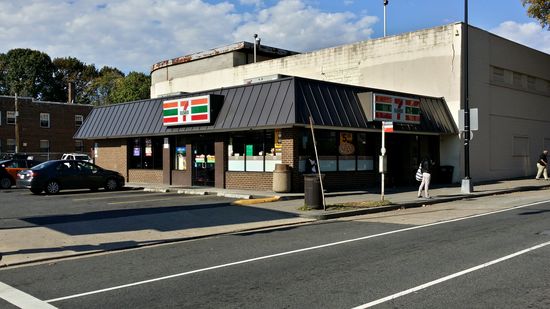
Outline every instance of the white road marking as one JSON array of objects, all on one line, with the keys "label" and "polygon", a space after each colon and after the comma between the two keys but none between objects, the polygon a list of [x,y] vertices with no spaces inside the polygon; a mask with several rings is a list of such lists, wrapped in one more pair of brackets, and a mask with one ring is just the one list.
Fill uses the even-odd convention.
[{"label": "white road marking", "polygon": [[[87,198],[73,199],[73,201],[88,201],[95,200],[110,199],[125,198],[132,197],[149,196],[168,195],[173,195],[175,194],[163,193],[150,193],[146,194],[135,194],[125,195],[111,196],[93,197]],[[183,197],[183,195],[180,196]]]},{"label": "white road marking", "polygon": [[174,278],[202,272],[233,266],[263,260],[315,250],[360,241],[393,234],[435,226],[455,222],[481,217],[509,211],[546,203],[550,202],[550,200],[546,200],[496,211],[443,221],[417,226],[390,231],[378,234],[371,235],[315,246],[269,255],[214,266],[175,274],[131,283],[98,290],[47,300],[46,302],[50,303],[91,295],[97,294],[120,289],[151,283]]},{"label": "white road marking", "polygon": [[48,303],[40,300],[28,294],[14,288],[0,281],[0,297],[10,303],[20,308],[45,309],[50,308],[56,308]]},{"label": "white road marking", "polygon": [[546,242],[517,252],[483,264],[458,272],[438,279],[395,294],[355,307],[352,309],[358,309],[369,308],[406,295],[438,284],[455,278],[464,275],[481,269],[496,264],[529,252],[550,245],[550,242]]}]

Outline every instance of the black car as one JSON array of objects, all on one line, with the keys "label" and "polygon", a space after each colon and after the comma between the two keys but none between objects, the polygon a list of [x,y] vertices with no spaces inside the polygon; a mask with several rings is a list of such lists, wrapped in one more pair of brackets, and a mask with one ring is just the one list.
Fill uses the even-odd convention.
[{"label": "black car", "polygon": [[66,160],[51,160],[38,165],[29,170],[19,172],[16,182],[18,188],[29,188],[33,194],[38,194],[44,191],[49,194],[55,194],[64,189],[83,189],[88,188],[92,190],[96,190],[101,187],[107,190],[116,190],[124,187],[125,179],[119,172],[104,169],[94,164],[82,161]]},{"label": "black car", "polygon": [[7,172],[5,168],[0,166],[0,188],[5,189],[7,189],[11,187],[12,185],[12,179],[11,175]]}]

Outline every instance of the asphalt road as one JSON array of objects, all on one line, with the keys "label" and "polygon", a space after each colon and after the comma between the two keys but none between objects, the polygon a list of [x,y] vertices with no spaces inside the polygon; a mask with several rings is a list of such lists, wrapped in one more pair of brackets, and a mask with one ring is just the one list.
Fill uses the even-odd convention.
[{"label": "asphalt road", "polygon": [[[457,220],[418,225],[384,223],[355,218],[221,236],[29,266],[0,270],[0,282],[7,285],[0,288],[0,296],[13,295],[19,300],[32,303],[33,308],[52,306],[60,308],[349,308],[372,305],[383,308],[550,308],[550,202],[532,204],[517,202],[519,208]],[[492,197],[454,203],[469,203],[470,207],[490,202]],[[11,308],[10,304],[0,298],[0,307]]]}]

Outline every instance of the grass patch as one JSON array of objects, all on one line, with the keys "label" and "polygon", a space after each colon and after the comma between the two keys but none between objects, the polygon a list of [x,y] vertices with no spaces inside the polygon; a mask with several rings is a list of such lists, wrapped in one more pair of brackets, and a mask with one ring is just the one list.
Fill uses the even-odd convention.
[{"label": "grass patch", "polygon": [[382,201],[372,201],[350,202],[342,203],[327,205],[327,209],[334,210],[360,209],[378,207],[390,205],[392,204],[389,200],[386,200]]},{"label": "grass patch", "polygon": [[[353,202],[349,202],[334,204],[326,205],[326,210],[342,210],[361,209],[379,207],[383,206],[392,205],[392,204],[388,199],[383,201],[369,201]],[[308,205],[304,205],[300,207],[299,206],[298,210],[303,211],[309,211],[314,209],[307,206]]]}]

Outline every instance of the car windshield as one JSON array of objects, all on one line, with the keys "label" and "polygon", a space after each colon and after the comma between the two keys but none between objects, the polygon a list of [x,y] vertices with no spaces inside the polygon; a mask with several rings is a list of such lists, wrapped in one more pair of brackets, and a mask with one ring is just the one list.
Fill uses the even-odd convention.
[{"label": "car windshield", "polygon": [[87,160],[90,158],[86,155],[75,155],[75,160]]}]

